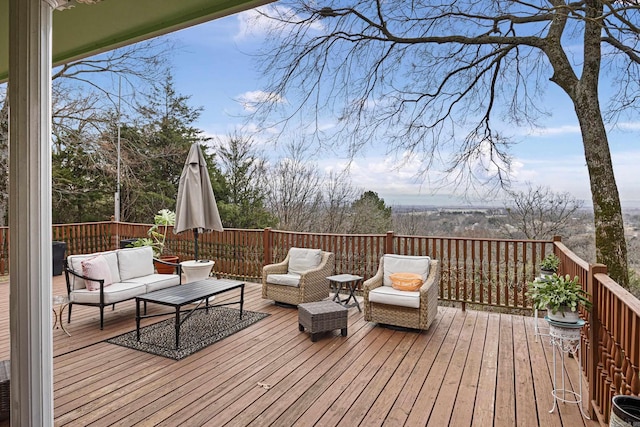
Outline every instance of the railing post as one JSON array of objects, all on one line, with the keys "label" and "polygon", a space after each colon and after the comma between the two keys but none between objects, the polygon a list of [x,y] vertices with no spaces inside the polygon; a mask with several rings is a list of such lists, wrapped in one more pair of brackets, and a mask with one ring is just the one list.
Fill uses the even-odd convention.
[{"label": "railing post", "polygon": [[589,335],[590,346],[588,358],[588,366],[586,367],[587,379],[589,386],[589,415],[591,419],[595,419],[596,415],[594,406],[594,402],[602,409],[601,402],[596,402],[596,390],[598,378],[598,361],[600,358],[600,328],[599,297],[599,290],[595,278],[595,274],[607,274],[607,267],[602,264],[589,264],[587,284],[587,291],[591,296],[592,308],[590,312],[589,319],[590,332]]},{"label": "railing post", "polygon": [[268,227],[264,229],[263,238],[263,245],[264,255],[263,266],[271,263],[272,257],[272,238],[271,229],[272,228]]},{"label": "railing post", "polygon": [[393,243],[394,237],[394,232],[389,230],[386,234],[385,241],[385,253],[388,254],[393,254],[394,252],[394,247]]},{"label": "railing post", "polygon": [[560,251],[557,246],[556,243],[560,243],[562,240],[561,236],[555,235],[554,235],[552,239],[553,244],[552,248],[553,252],[556,256],[560,257],[561,254],[559,254]]}]

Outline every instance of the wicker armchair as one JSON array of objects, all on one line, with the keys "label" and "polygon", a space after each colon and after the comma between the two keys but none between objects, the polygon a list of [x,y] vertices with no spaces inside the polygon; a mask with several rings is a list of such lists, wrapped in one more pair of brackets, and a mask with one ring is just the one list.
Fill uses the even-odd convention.
[{"label": "wicker armchair", "polygon": [[[385,275],[384,264],[385,258],[392,257],[395,263],[399,258],[406,266],[410,266],[413,262],[422,260],[421,266],[428,257],[417,257],[393,255],[386,255],[381,258],[377,274],[363,283],[364,295],[364,320],[390,325],[423,330],[427,330],[437,315],[438,295],[438,287],[440,275],[439,260],[428,260],[429,269],[427,278],[417,292],[410,292],[395,290],[388,284],[383,283],[388,280],[389,272]],[[403,268],[411,273],[420,273],[410,268]],[[376,293],[374,298],[377,302],[371,302],[372,291]],[[416,304],[419,297],[419,305]],[[400,271],[392,271],[396,273]]]},{"label": "wicker armchair", "polygon": [[[262,283],[262,298],[273,300],[280,303],[295,305],[308,302],[320,301],[329,297],[330,285],[327,277],[333,275],[334,265],[334,253],[319,250],[295,248],[291,248],[283,262],[263,266]],[[320,259],[317,265],[306,271],[291,271],[290,266],[291,257],[301,254],[313,252],[317,253]]]}]

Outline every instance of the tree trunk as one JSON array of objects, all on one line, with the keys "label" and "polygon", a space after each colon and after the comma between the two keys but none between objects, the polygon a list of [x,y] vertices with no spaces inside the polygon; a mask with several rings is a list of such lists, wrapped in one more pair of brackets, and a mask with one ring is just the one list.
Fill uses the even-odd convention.
[{"label": "tree trunk", "polygon": [[581,128],[585,157],[590,179],[590,185],[593,202],[595,230],[596,256],[596,262],[607,265],[609,275],[618,283],[625,288],[629,287],[627,259],[627,251],[620,200],[612,164],[608,140],[599,105],[597,90],[583,87],[584,80],[577,87],[574,100],[574,106]]}]

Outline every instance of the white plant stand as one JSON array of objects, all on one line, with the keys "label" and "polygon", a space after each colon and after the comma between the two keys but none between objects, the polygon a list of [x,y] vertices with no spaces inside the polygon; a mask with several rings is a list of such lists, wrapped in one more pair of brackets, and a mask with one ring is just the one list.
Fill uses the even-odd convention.
[{"label": "white plant stand", "polygon": [[[558,401],[566,403],[574,403],[578,405],[581,413],[586,419],[590,419],[588,415],[584,411],[582,403],[583,398],[582,377],[582,372],[579,372],[578,388],[578,392],[567,389],[566,380],[567,376],[565,362],[565,354],[572,353],[575,359],[577,355],[579,369],[581,369],[581,349],[580,332],[585,323],[583,319],[574,324],[554,321],[545,316],[545,320],[549,323],[549,333],[553,354],[553,405],[549,413],[551,413],[555,410]],[[560,354],[561,381],[560,385],[558,384],[557,371],[557,353]]]}]

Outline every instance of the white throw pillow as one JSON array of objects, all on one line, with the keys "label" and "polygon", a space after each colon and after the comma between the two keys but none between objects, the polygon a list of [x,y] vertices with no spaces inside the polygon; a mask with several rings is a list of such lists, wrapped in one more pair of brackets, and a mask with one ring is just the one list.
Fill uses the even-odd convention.
[{"label": "white throw pillow", "polygon": [[422,277],[423,283],[427,278],[429,273],[430,257],[426,256],[410,256],[387,254],[383,258],[383,268],[384,270],[383,285],[388,286],[392,286],[392,280],[390,279],[390,275],[396,273],[413,273],[418,274]]},{"label": "white throw pillow", "polygon": [[321,249],[308,249],[291,247],[289,253],[289,257],[288,272],[294,274],[303,274],[308,271],[314,269],[320,265],[322,258],[322,253]]},{"label": "white throw pillow", "polygon": [[136,248],[122,249],[117,251],[121,281],[125,281],[128,279],[154,274],[153,255],[153,249],[149,246]]}]

